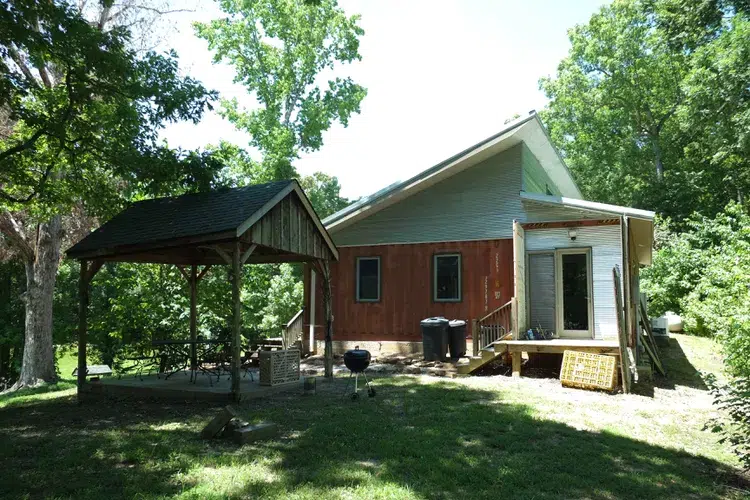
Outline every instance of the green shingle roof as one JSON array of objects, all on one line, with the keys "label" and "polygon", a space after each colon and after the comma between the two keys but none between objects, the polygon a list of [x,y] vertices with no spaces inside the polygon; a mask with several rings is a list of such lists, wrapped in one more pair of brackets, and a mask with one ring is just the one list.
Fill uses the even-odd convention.
[{"label": "green shingle roof", "polygon": [[284,180],[238,188],[191,194],[175,197],[154,199],[136,202],[90,234],[67,251],[68,256],[75,257],[79,254],[100,249],[131,245],[144,244],[223,232],[235,230],[283,190],[296,181]]}]

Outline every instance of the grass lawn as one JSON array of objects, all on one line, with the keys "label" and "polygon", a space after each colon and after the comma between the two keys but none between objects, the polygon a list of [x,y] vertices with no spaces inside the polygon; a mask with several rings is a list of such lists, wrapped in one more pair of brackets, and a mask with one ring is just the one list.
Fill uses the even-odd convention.
[{"label": "grass lawn", "polygon": [[719,370],[720,361],[710,340],[679,336],[663,351],[672,377],[641,389],[642,394],[614,395],[561,388],[557,380],[502,377],[474,377],[452,381],[427,377],[403,376],[377,379],[378,397],[354,402],[341,397],[342,381],[318,384],[318,395],[281,394],[240,407],[248,421],[275,421],[281,428],[279,439],[239,447],[223,440],[203,441],[196,434],[217,409],[208,405],[125,402],[77,405],[72,385],[35,394],[0,395],[0,497],[111,498],[218,498],[237,497],[330,498],[746,498],[749,488],[732,455],[701,427],[712,411],[711,401],[695,369]]}]

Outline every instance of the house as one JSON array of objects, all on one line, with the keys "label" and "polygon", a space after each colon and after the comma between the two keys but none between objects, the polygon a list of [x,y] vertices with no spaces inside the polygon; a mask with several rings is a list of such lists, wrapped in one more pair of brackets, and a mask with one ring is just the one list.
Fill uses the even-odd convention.
[{"label": "house", "polygon": [[[623,335],[631,349],[636,344],[639,267],[651,263],[654,212],[599,203],[584,200],[566,165],[552,144],[539,117],[534,113],[510,123],[500,132],[407,180],[390,186],[328,217],[323,222],[340,252],[340,260],[331,264],[334,353],[359,345],[377,354],[420,351],[421,347],[420,319],[435,316],[468,320],[471,326],[470,352],[476,356],[511,333],[511,338],[504,348],[520,360],[520,350],[559,352],[571,346],[595,352],[619,352],[618,323],[613,268],[617,267],[623,276],[621,288]],[[309,267],[305,272],[304,331],[321,344],[323,333],[319,278]],[[558,340],[541,345],[526,342],[526,331],[532,327],[554,332]]]}]

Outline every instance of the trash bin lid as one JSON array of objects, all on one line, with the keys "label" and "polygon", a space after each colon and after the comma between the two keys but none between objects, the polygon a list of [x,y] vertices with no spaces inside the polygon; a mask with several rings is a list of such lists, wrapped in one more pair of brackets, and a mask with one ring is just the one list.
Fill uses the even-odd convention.
[{"label": "trash bin lid", "polygon": [[420,323],[420,325],[425,326],[433,326],[446,325],[450,323],[446,318],[442,317],[433,317],[424,319]]},{"label": "trash bin lid", "polygon": [[466,321],[462,320],[454,319],[449,322],[449,326],[452,327],[457,327],[464,326],[466,325]]}]

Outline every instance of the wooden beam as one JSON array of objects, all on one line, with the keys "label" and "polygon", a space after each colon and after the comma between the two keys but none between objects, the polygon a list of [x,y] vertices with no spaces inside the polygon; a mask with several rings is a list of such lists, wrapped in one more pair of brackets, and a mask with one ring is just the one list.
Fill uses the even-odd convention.
[{"label": "wooden beam", "polygon": [[510,353],[522,352],[533,353],[562,353],[567,350],[571,350],[599,354],[619,354],[619,347],[604,345],[599,346],[593,345],[581,345],[583,346],[572,345],[552,344],[547,341],[530,341],[527,343],[504,343],[501,341],[502,344],[506,345]]},{"label": "wooden beam", "polygon": [[623,305],[621,295],[621,280],[619,266],[613,266],[613,278],[615,302],[620,358],[623,392],[630,393],[631,387],[631,378],[630,357],[628,352],[627,339],[627,333],[624,329],[623,312]]},{"label": "wooden beam", "polygon": [[87,283],[91,284],[90,283],[93,278],[101,268],[105,261],[101,259],[97,259],[92,262],[88,270],[87,275]]},{"label": "wooden beam", "polygon": [[517,378],[521,376],[521,352],[511,352],[512,362],[512,377]]},{"label": "wooden beam", "polygon": [[245,264],[249,257],[250,257],[257,247],[257,244],[252,244],[242,255],[240,261],[241,259],[241,264]]},{"label": "wooden beam", "polygon": [[183,266],[179,265],[175,265],[175,266],[180,272],[185,279],[189,282],[191,282],[191,277],[188,275]]},{"label": "wooden beam", "polygon": [[206,265],[198,275],[196,280],[198,282],[205,276],[207,272],[211,269],[212,265]]},{"label": "wooden beam", "polygon": [[620,218],[609,218],[607,219],[587,219],[563,221],[537,222],[525,223],[522,224],[523,229],[527,230],[546,229],[572,228],[579,227],[611,226],[620,224]]},{"label": "wooden beam", "polygon": [[[218,254],[219,254],[224,261],[229,265],[233,265],[233,258],[226,252],[221,248],[217,246],[212,246],[211,248]],[[239,243],[235,241],[235,246],[239,245]]]},{"label": "wooden beam", "polygon": [[242,273],[241,254],[241,249],[240,242],[236,240],[232,256],[232,293],[233,315],[232,342],[231,376],[232,374],[231,386],[232,396],[233,400],[239,402],[241,398],[240,381],[241,332],[241,304],[240,289]]},{"label": "wooden beam", "polygon": [[67,256],[71,258],[93,260],[99,258],[108,258],[108,260],[119,260],[119,257],[150,251],[157,251],[174,250],[187,247],[194,247],[202,243],[205,246],[214,245],[220,242],[230,242],[236,237],[234,231],[230,231],[205,235],[177,238],[162,242],[128,245],[77,252],[67,252]]},{"label": "wooden beam", "polygon": [[190,338],[191,342],[190,349],[190,366],[192,371],[192,375],[196,375],[197,365],[197,346],[195,343],[197,340],[197,284],[198,280],[197,271],[197,265],[193,264],[191,267],[189,278],[179,265],[178,267],[188,279],[190,290]]},{"label": "wooden beam", "polygon": [[472,338],[472,356],[479,356],[481,347],[480,345],[480,332],[477,319],[473,319],[471,328]]},{"label": "wooden beam", "polygon": [[77,382],[77,389],[79,398],[86,383],[87,357],[87,318],[89,298],[89,261],[83,260],[80,263],[79,290],[78,331],[78,359]]}]

